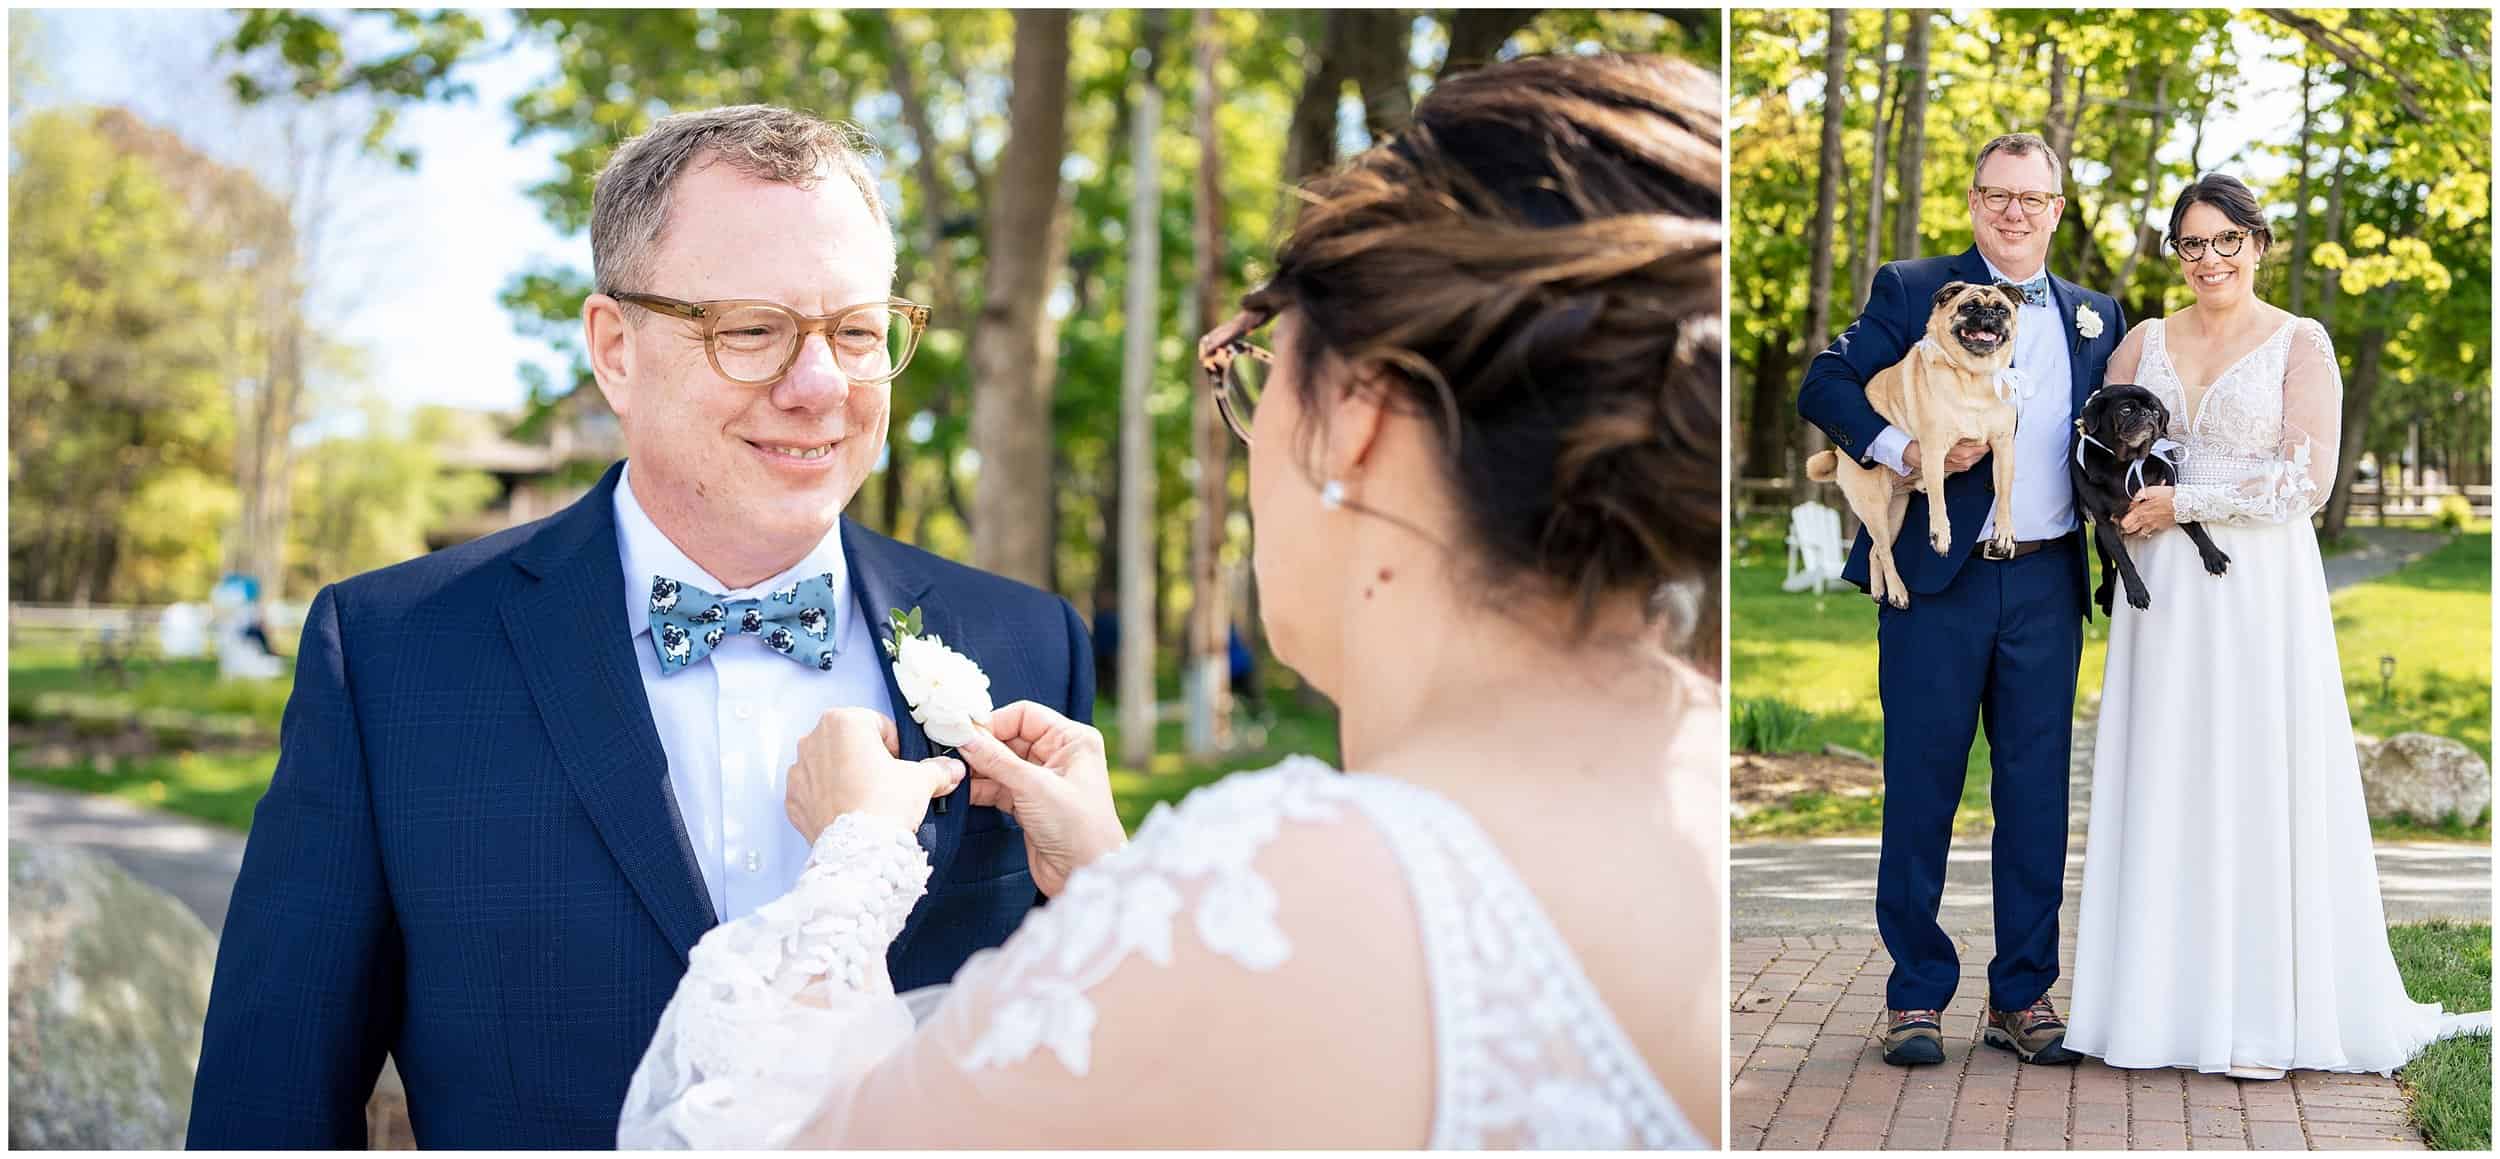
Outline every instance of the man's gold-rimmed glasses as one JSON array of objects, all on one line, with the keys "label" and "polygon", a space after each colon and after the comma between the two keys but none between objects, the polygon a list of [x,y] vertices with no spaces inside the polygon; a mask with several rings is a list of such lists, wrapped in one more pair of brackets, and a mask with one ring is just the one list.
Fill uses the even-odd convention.
[{"label": "man's gold-rimmed glasses", "polygon": [[1217,339],[1227,329],[1238,335],[1256,327],[1239,325],[1238,321],[1202,339],[1200,363],[1205,382],[1214,393],[1221,413],[1232,431],[1246,446],[1250,441],[1249,427],[1259,398],[1275,362],[1272,352],[1239,336]]},{"label": "man's gold-rimmed glasses", "polygon": [[932,315],[929,307],[898,298],[852,305],[823,316],[807,316],[772,301],[743,299],[684,301],[650,294],[623,292],[611,294],[615,299],[699,323],[710,363],[721,376],[742,385],[765,385],[781,379],[795,363],[807,334],[822,334],[844,376],[855,386],[890,382],[909,363]]},{"label": "man's gold-rimmed glasses", "polygon": [[2002,213],[2009,204],[2019,203],[2027,216],[2045,215],[2058,200],[2059,195],[2040,191],[2020,192],[2001,187],[1975,186],[1970,190],[1990,213]]},{"label": "man's gold-rimmed glasses", "polygon": [[2179,257],[2188,262],[2201,261],[2209,248],[2214,253],[2225,258],[2239,255],[2251,235],[2243,230],[2228,230],[2208,238],[2194,235],[2174,236],[2169,240],[2170,246]]}]

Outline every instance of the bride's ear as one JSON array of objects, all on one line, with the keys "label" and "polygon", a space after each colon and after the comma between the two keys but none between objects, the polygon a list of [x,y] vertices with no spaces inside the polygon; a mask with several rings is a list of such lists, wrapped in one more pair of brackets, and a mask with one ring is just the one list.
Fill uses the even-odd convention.
[{"label": "bride's ear", "polygon": [[1354,476],[1368,462],[1378,443],[1387,405],[1398,385],[1394,380],[1395,371],[1373,361],[1349,368],[1349,377],[1341,389],[1327,391],[1322,405],[1328,409],[1321,429],[1326,433],[1320,463],[1324,478],[1343,479]]}]

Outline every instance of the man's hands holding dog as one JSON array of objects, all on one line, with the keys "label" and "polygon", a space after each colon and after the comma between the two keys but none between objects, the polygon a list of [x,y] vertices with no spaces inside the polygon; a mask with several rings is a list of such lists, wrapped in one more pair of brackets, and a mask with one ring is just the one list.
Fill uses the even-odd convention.
[{"label": "man's hands holding dog", "polygon": [[[1988,454],[1988,445],[1983,441],[1972,439],[1962,439],[1949,448],[1944,462],[1946,474],[1960,473],[1968,470]],[[1922,466],[1920,443],[1913,439],[1905,445],[1902,452],[1903,464],[1909,468],[1912,475],[1916,475]]]},{"label": "man's hands holding dog", "polygon": [[2135,495],[2126,515],[2120,521],[2120,531],[2129,536],[2142,536],[2154,534],[2177,526],[2173,487],[2164,485],[2146,487]]}]

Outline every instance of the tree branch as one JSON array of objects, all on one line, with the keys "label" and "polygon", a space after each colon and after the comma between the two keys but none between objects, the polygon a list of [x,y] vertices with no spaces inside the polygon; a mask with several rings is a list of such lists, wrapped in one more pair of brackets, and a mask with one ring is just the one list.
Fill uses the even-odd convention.
[{"label": "tree branch", "polygon": [[2286,9],[2261,9],[2264,13],[2335,56],[2357,72],[2366,73],[2395,86],[2397,97],[2410,115],[2418,120],[2427,121],[2433,119],[2419,101],[2421,90],[2397,68],[2344,39],[2318,21]]}]

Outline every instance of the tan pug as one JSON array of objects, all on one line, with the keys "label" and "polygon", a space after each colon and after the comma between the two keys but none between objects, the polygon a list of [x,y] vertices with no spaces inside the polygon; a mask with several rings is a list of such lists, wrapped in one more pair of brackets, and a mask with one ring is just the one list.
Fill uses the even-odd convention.
[{"label": "tan pug", "polygon": [[1922,450],[1920,469],[1907,481],[1885,466],[1863,467],[1853,458],[1827,450],[1808,458],[1807,475],[1815,481],[1837,481],[1849,505],[1870,535],[1869,595],[1905,608],[1909,593],[1894,564],[1893,553],[1912,489],[1927,495],[1932,549],[1940,555],[1948,553],[1952,538],[1944,496],[1946,452],[1961,440],[1984,443],[1993,454],[1995,550],[2013,549],[2011,505],[2017,409],[2008,370],[2012,359],[2017,314],[2023,302],[2020,289],[2007,283],[1984,285],[1956,281],[1937,290],[1924,338],[1897,364],[1877,374],[1867,387],[1867,399],[1877,412],[1916,441]]}]

